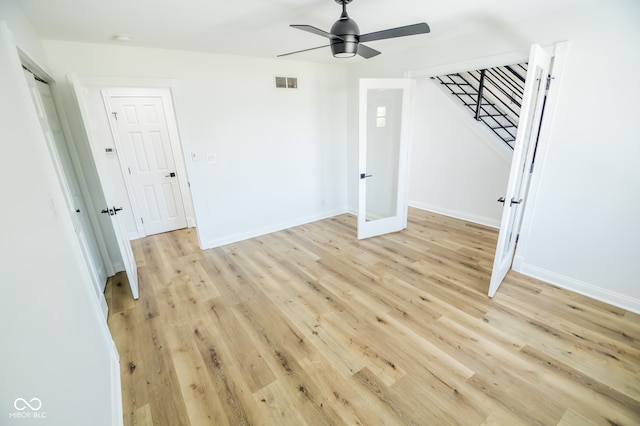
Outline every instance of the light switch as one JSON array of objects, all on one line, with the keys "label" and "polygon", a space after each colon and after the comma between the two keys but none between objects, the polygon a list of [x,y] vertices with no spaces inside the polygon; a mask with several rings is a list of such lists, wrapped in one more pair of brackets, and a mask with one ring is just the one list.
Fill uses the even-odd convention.
[{"label": "light switch", "polygon": [[217,160],[216,155],[214,154],[207,154],[207,163],[210,164],[216,164]]},{"label": "light switch", "polygon": [[197,161],[197,154],[195,152],[191,152],[191,157],[192,161],[195,161],[193,162]]}]

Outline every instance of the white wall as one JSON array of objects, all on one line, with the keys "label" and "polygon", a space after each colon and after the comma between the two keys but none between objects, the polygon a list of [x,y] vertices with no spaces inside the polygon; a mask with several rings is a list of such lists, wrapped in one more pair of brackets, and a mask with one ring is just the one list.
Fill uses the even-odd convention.
[{"label": "white wall", "polygon": [[0,3],[0,19],[8,23],[18,46],[22,53],[42,68],[46,70],[48,66],[45,53],[42,44],[33,27],[13,0],[2,0]]},{"label": "white wall", "polygon": [[461,103],[444,92],[440,85],[429,78],[419,78],[416,84],[413,141],[412,146],[409,203],[415,207],[499,228],[503,205],[496,201],[505,191],[513,151],[481,123],[474,120],[470,111]]},{"label": "white wall", "polygon": [[[173,79],[179,88],[175,94],[176,110],[190,180],[198,233],[202,246],[208,248],[343,212],[346,208],[346,96],[347,68],[343,65],[325,65],[273,59],[263,59],[203,53],[51,41],[45,41],[44,46],[55,74],[58,78],[72,72],[82,76],[134,79]],[[299,90],[275,90],[273,79],[277,75],[298,77]],[[215,154],[217,164],[206,164],[207,154]],[[197,161],[190,160],[191,153],[196,153]]]},{"label": "white wall", "polygon": [[[64,206],[65,201],[30,98],[15,44],[33,52],[37,52],[37,38],[17,9],[5,0],[0,7],[0,142],[2,149],[0,160],[0,179],[2,183],[3,207],[0,216],[0,267],[2,273],[0,288],[0,334],[2,338],[2,362],[0,366],[0,423],[4,425],[32,424],[24,419],[15,417],[15,413],[46,415],[46,422],[52,424],[83,425],[89,423],[104,425],[121,424],[113,405],[112,373],[118,374],[117,356],[92,288],[88,268],[83,264],[79,244],[75,238],[71,220]],[[18,411],[14,404],[19,397],[29,401],[36,397],[43,403],[39,410]],[[44,58],[32,54],[34,62]],[[37,62],[43,68],[47,67],[45,62]]]},{"label": "white wall", "polygon": [[[510,26],[500,25],[489,31],[425,44],[424,49],[397,55],[383,55],[349,68],[349,123],[357,122],[357,80],[361,77],[397,77],[410,70],[435,68],[486,57],[505,54],[525,54],[533,42],[546,46],[565,39],[571,42],[564,78],[559,91],[559,101],[553,119],[547,149],[543,148],[544,167],[538,168],[532,178],[535,199],[529,199],[527,225],[523,230],[516,259],[520,270],[561,286],[640,312],[640,266],[637,243],[640,238],[640,169],[637,165],[640,149],[638,125],[640,86],[628,83],[635,80],[640,69],[640,26],[640,3],[633,0],[600,1],[550,16],[543,16]],[[357,171],[357,126],[349,126],[349,174]],[[349,186],[349,204],[355,205],[356,183]]]}]

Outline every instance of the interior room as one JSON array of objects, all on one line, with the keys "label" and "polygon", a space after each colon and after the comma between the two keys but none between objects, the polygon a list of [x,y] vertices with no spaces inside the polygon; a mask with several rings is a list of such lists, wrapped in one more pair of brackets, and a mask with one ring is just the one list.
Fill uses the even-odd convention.
[{"label": "interior room", "polygon": [[[420,0],[336,0],[211,2],[128,2],[0,0],[0,95],[1,174],[6,202],[2,212],[0,310],[4,360],[0,375],[0,424],[152,424],[632,424],[640,423],[640,266],[637,242],[640,237],[640,132],[636,125],[640,88],[633,83],[640,67],[640,4],[633,0],[462,1],[451,4]],[[503,143],[434,77],[529,63],[515,147]],[[392,219],[373,211],[376,183],[391,170]],[[378,163],[395,165],[374,170],[372,135],[397,132],[398,153],[381,152]],[[152,190],[145,179],[151,166],[162,183]],[[356,48],[353,57],[334,57],[331,49]],[[384,90],[402,91],[402,100],[386,99]],[[131,142],[145,134],[146,152]],[[357,19],[359,43],[348,33]],[[408,27],[383,36],[378,30]]]}]

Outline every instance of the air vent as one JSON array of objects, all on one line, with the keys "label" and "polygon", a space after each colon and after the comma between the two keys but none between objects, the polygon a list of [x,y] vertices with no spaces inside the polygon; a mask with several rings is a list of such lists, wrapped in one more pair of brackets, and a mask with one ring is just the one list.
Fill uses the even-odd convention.
[{"label": "air vent", "polygon": [[285,88],[292,89],[297,89],[297,78],[295,77],[281,77],[277,76],[276,78],[275,76],[275,87],[285,89]]}]

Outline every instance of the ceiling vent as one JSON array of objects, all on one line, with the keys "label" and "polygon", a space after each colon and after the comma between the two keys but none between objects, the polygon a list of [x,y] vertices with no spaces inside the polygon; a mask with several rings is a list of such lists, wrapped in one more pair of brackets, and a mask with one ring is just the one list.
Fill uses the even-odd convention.
[{"label": "ceiling vent", "polygon": [[275,87],[281,89],[286,89],[284,88],[292,89],[296,89],[298,88],[297,79],[296,77],[282,77],[276,76],[275,79]]}]

